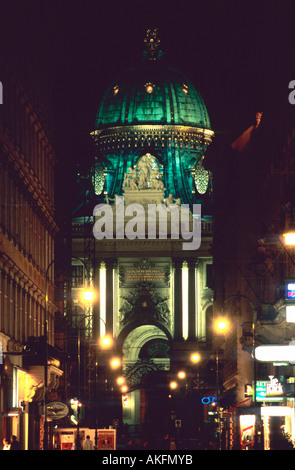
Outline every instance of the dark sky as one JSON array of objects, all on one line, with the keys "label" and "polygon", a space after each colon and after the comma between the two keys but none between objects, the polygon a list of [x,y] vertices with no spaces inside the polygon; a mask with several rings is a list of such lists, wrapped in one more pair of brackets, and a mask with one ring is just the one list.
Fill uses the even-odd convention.
[{"label": "dark sky", "polygon": [[53,100],[55,107],[56,152],[60,165],[72,168],[76,163],[87,159],[92,151],[89,134],[93,130],[96,112],[106,87],[118,74],[141,59],[144,38],[147,27],[158,28],[165,61],[185,73],[201,93],[207,106],[212,126],[216,133],[216,145],[223,139],[229,139],[249,125],[257,110],[274,113],[275,106],[292,108],[288,101],[288,83],[295,78],[295,1],[198,1],[112,1],[70,1],[66,0],[36,1],[7,0],[0,13],[2,36],[0,47],[13,51],[36,50],[40,57],[40,66],[49,64],[52,70]]}]

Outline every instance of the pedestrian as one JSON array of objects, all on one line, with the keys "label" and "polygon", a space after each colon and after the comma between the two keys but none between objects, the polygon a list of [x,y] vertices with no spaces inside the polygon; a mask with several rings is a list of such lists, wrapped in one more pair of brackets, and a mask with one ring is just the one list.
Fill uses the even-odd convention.
[{"label": "pedestrian", "polygon": [[11,445],[10,444],[9,440],[5,438],[3,440],[3,450],[10,450]]},{"label": "pedestrian", "polygon": [[94,450],[93,442],[90,440],[90,436],[88,435],[87,434],[86,439],[83,444],[83,450]]},{"label": "pedestrian", "polygon": [[21,450],[20,448],[20,444],[18,440],[17,442],[17,437],[14,435],[12,435],[11,439],[11,443],[10,450]]}]

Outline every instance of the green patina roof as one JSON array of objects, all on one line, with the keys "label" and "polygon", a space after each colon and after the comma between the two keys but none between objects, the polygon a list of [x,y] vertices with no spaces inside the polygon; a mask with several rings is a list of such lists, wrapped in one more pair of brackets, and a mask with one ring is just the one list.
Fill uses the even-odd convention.
[{"label": "green patina roof", "polygon": [[[172,68],[164,66],[162,62],[156,61],[146,61],[136,68],[131,68],[121,75],[110,85],[103,98],[97,113],[95,125],[96,130],[114,126],[149,124],[161,124],[195,126],[202,128],[210,129],[210,122],[207,110],[200,94],[184,74]],[[151,93],[147,92],[146,84],[151,84],[153,88]]]}]

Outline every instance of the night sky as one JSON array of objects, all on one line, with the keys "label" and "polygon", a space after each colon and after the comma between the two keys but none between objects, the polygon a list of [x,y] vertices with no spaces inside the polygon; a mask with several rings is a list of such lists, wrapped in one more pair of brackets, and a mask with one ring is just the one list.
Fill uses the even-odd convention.
[{"label": "night sky", "polygon": [[[295,78],[295,1],[178,1],[74,1],[8,1],[0,7],[1,35],[0,52],[3,48],[18,56],[30,51],[38,57],[40,67],[50,68],[55,114],[55,149],[59,163],[57,167],[58,175],[72,177],[77,163],[86,166],[94,151],[89,134],[94,128],[95,115],[101,99],[109,83],[124,70],[140,61],[143,49],[143,41],[147,28],[158,28],[164,59],[168,64],[182,71],[200,91],[205,101],[216,137],[211,152],[217,154],[224,142],[229,142],[251,124],[256,112],[260,110],[277,120],[277,108],[295,113],[288,101],[288,83]],[[0,72],[5,65],[2,61]]]}]

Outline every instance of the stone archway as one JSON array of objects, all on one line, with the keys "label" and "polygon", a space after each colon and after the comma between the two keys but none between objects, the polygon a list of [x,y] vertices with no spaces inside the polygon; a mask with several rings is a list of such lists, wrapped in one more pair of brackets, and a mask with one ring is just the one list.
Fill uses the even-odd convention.
[{"label": "stone archway", "polygon": [[145,389],[147,377],[151,377],[156,374],[164,375],[170,368],[169,346],[170,342],[165,333],[157,326],[148,324],[150,325],[142,325],[135,328],[126,336],[122,349],[123,357],[123,366],[125,378],[130,391],[125,398],[123,405],[123,421],[131,427],[138,426],[145,421],[146,398]]}]

